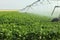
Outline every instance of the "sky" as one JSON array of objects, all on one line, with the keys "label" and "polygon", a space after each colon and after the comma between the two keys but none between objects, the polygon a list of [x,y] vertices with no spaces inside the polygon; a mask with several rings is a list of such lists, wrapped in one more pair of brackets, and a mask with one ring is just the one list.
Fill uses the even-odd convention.
[{"label": "sky", "polygon": [[[49,0],[50,2],[50,4],[45,0],[42,4],[39,2],[33,6],[31,6],[33,7],[28,10],[29,11],[25,10],[25,11],[35,13],[42,14],[43,15],[48,15],[48,17],[51,13],[55,5],[60,5],[60,1],[58,0],[59,1],[55,0]],[[0,0],[0,9],[21,9],[34,2],[35,1],[37,0]],[[55,11],[55,13],[59,12],[58,13],[60,12],[57,10],[60,10],[60,8],[57,8]],[[42,1],[41,0],[41,2],[42,2]],[[44,14],[44,13],[45,13],[46,14]],[[55,15],[56,15],[56,14],[55,14]]]}]

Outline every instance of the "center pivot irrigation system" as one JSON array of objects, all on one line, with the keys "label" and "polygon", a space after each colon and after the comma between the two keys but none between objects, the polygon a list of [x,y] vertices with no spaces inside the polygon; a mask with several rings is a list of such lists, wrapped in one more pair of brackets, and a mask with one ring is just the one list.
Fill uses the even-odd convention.
[{"label": "center pivot irrigation system", "polygon": [[[42,4],[44,0],[42,0],[42,3],[41,0],[38,0],[32,3],[33,4],[28,5],[20,10],[23,11],[30,8],[34,5],[38,3],[39,2]],[[52,16],[56,8],[60,8],[60,6],[57,6],[55,5],[53,10],[51,14],[51,16]],[[50,4],[49,0],[45,0],[49,3]]]}]

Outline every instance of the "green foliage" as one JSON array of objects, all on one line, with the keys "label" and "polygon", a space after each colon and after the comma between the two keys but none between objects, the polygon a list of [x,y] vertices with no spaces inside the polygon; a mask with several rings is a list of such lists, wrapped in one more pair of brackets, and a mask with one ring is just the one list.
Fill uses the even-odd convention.
[{"label": "green foliage", "polygon": [[21,13],[14,11],[10,12],[12,11],[7,11],[9,12],[0,12],[0,40],[60,40],[60,23],[58,22],[50,22],[50,18],[43,16],[39,16],[31,14],[25,13]]}]

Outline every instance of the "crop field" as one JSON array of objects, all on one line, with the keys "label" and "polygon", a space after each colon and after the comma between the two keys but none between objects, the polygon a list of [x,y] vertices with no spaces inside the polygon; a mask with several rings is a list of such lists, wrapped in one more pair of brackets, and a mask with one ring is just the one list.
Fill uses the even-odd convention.
[{"label": "crop field", "polygon": [[29,13],[25,13],[14,11],[0,11],[0,40],[60,40],[60,22],[51,22],[51,18],[49,17],[44,16],[40,16],[33,14]]}]

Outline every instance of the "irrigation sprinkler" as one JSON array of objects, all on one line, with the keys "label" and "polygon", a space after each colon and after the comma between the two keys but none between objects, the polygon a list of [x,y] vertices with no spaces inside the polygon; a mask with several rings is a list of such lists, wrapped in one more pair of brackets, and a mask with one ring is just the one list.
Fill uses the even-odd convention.
[{"label": "irrigation sprinkler", "polygon": [[[38,1],[33,2],[32,4],[28,5],[25,7],[19,10],[23,11],[27,9],[32,8],[33,5],[39,2],[41,3],[43,3],[43,2],[44,1],[45,1],[45,0],[40,1],[42,0],[37,0]],[[56,8],[60,7],[60,6],[54,6],[54,8],[51,14],[51,16],[52,16]],[[46,0],[48,3],[50,4],[49,0]]]},{"label": "irrigation sprinkler", "polygon": [[51,14],[51,16],[52,16],[56,8],[60,8],[60,6],[55,6]]},{"label": "irrigation sprinkler", "polygon": [[[60,21],[60,16],[59,14],[58,18],[54,18],[50,21],[52,22],[56,22]],[[52,16],[56,8],[60,8],[60,6],[55,6],[51,14],[51,16]]]}]

